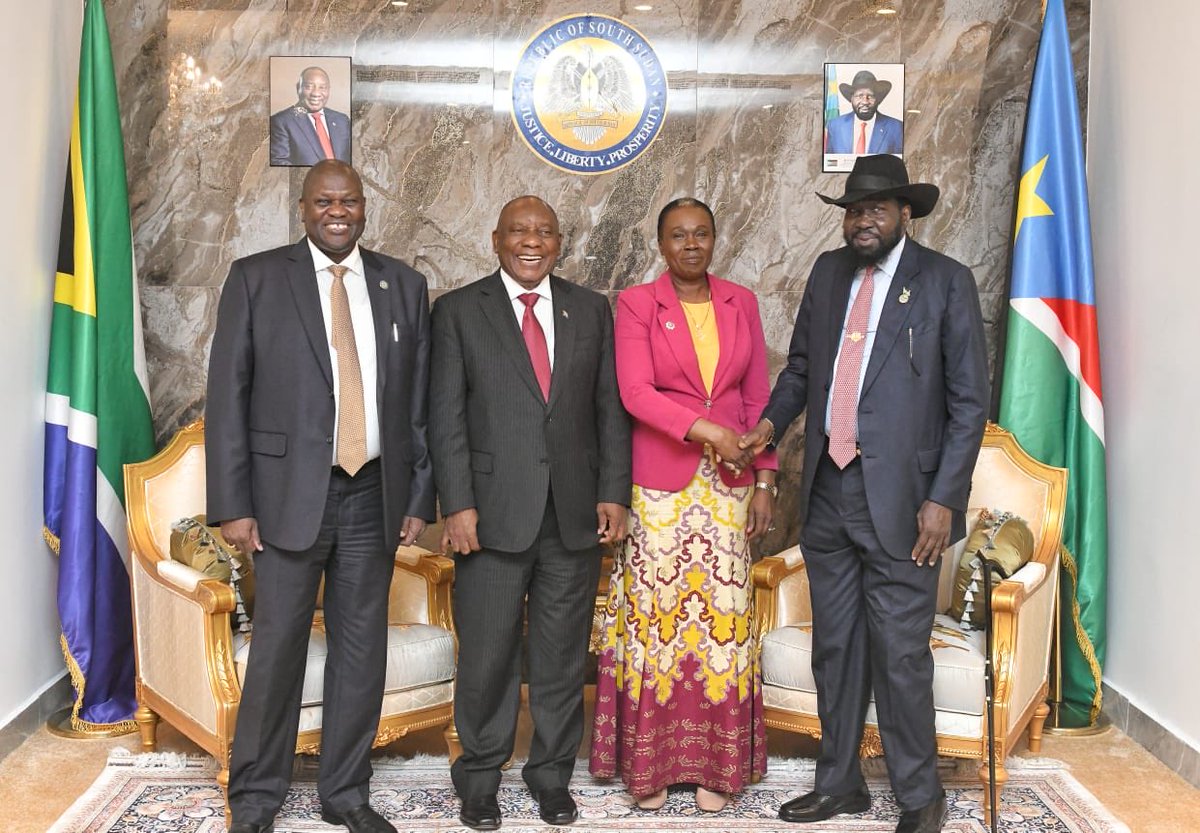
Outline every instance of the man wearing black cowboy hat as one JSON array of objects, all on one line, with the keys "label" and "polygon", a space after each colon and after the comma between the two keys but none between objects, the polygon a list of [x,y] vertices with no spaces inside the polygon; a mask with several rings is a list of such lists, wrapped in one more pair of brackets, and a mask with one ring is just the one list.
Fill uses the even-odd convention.
[{"label": "man wearing black cowboy hat", "polygon": [[805,518],[800,540],[810,584],[813,613],[813,665],[822,735],[813,791],[783,804],[779,816],[789,822],[812,822],[869,809],[870,800],[859,765],[858,752],[869,701],[873,697],[893,791],[903,812],[896,833],[930,833],[941,830],[946,812],[945,794],[936,771],[932,660],[929,643],[936,605],[939,557],[949,542],[964,536],[967,497],[987,415],[989,392],[983,324],[975,282],[969,268],[906,237],[905,223],[930,213],[939,197],[937,186],[910,182],[903,162],[892,155],[859,157],[840,198],[819,195],[824,202],[842,207],[845,247],[822,254],[813,266],[798,313],[787,361],[759,423],[741,442],[759,452],[806,410],[806,440],[800,506]]},{"label": "man wearing black cowboy hat", "polygon": [[901,121],[878,112],[879,106],[892,89],[891,81],[877,80],[873,73],[863,70],[857,73],[850,84],[839,84],[839,91],[851,103],[852,111],[834,119],[826,126],[825,153],[858,154],[899,154],[903,152],[903,125]]}]

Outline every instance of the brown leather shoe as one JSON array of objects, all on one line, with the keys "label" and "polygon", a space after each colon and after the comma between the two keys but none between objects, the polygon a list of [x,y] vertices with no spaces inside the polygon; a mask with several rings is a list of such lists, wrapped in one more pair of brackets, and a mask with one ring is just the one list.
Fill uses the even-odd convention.
[{"label": "brown leather shoe", "polygon": [[784,803],[779,810],[779,817],[785,821],[795,823],[807,823],[823,821],[837,815],[862,813],[870,808],[871,802],[867,789],[864,785],[856,791],[840,795],[826,795],[814,791]]}]

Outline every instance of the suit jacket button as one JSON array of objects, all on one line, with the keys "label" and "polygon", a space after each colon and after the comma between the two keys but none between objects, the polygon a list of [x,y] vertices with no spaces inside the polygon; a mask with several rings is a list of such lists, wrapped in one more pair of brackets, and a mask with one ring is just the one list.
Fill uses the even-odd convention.
[{"label": "suit jacket button", "polygon": [[334,439],[333,436],[326,436],[325,440],[327,444],[332,444]]}]

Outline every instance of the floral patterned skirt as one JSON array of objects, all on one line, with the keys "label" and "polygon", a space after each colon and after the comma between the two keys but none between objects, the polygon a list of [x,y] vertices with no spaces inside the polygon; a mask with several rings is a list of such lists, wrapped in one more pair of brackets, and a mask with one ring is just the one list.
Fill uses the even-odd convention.
[{"label": "floral patterned skirt", "polygon": [[631,533],[614,562],[599,660],[590,770],[596,777],[620,776],[632,794],[645,797],[675,783],[694,783],[714,791],[736,793],[766,772],[766,751],[758,648],[752,632],[751,612],[750,557],[745,529],[753,487],[728,487],[721,482],[715,465],[706,454],[691,482],[680,493],[633,487]]}]

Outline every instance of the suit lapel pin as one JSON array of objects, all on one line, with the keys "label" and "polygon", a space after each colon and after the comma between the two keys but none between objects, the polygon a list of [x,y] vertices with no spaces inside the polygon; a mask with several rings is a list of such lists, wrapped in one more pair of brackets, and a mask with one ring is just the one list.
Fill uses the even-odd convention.
[{"label": "suit lapel pin", "polygon": [[666,329],[672,331],[675,329],[675,325],[673,321],[667,321],[664,325]]},{"label": "suit lapel pin", "polygon": [[902,304],[906,304],[910,301],[911,291],[909,287],[905,286],[902,290],[898,298],[898,302]]},{"label": "suit lapel pin", "polygon": [[[379,283],[379,287],[384,290],[388,289],[388,282],[385,280],[381,280]],[[905,301],[908,299],[905,297]]]},{"label": "suit lapel pin", "polygon": [[561,309],[561,314],[564,319],[569,319],[569,315],[567,310],[563,309],[562,311]]}]

